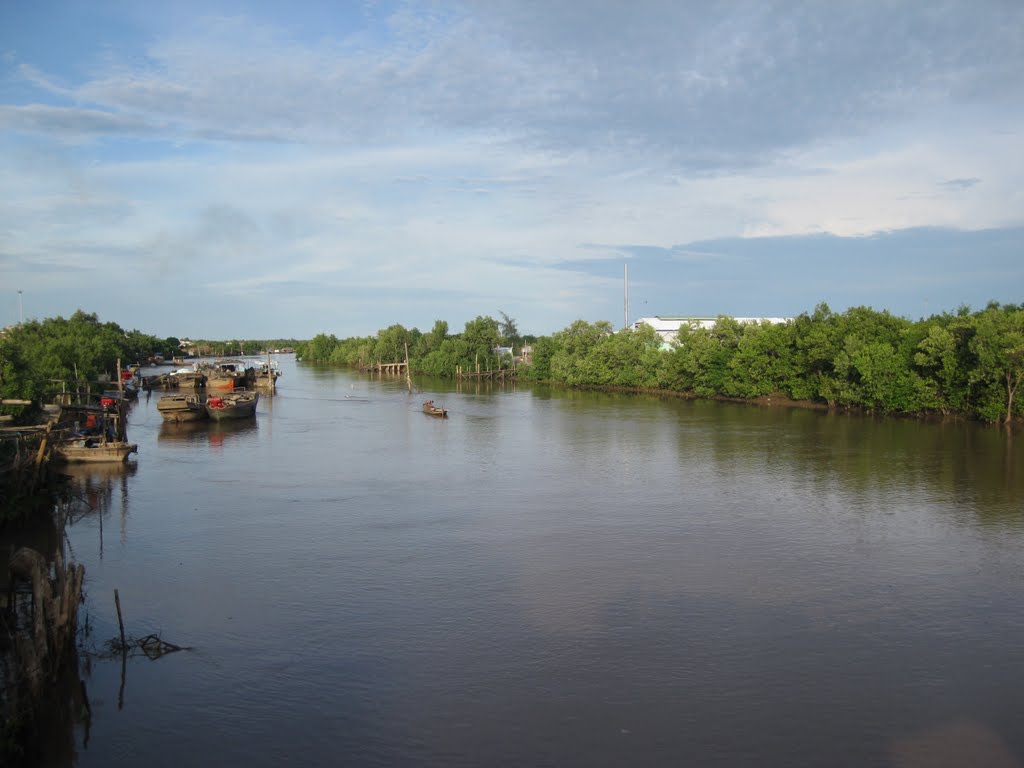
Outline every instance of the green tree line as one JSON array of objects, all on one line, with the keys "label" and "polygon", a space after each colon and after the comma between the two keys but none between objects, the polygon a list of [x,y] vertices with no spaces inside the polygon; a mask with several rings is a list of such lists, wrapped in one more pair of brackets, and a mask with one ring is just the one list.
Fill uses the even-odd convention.
[{"label": "green tree line", "polygon": [[177,351],[178,340],[174,338],[160,338],[134,330],[127,331],[112,322],[100,322],[96,314],[79,310],[67,319],[61,317],[25,322],[5,330],[0,337],[0,397],[48,402],[55,391],[59,391],[61,382],[98,382],[102,376],[115,381],[118,361],[124,366],[142,361],[153,355],[168,355]]},{"label": "green tree line", "polygon": [[[198,356],[206,357],[257,356],[269,350],[293,350],[300,344],[300,340],[294,339],[242,339],[220,340],[194,339],[188,341],[188,349]],[[175,349],[174,355],[183,354],[183,350]]]},{"label": "green tree line", "polygon": [[328,362],[365,367],[381,362],[404,362],[408,350],[411,372],[439,376],[454,376],[460,367],[465,371],[473,371],[478,363],[484,369],[511,365],[511,355],[498,356],[495,348],[520,346],[534,337],[520,337],[515,321],[502,313],[502,321],[486,316],[480,316],[466,323],[462,333],[450,335],[447,322],[438,319],[429,332],[424,333],[415,328],[407,329],[398,323],[378,332],[376,336],[339,339],[333,335],[321,334],[297,347],[296,354],[304,360],[319,362]]},{"label": "green tree line", "polygon": [[551,336],[523,339],[510,318],[477,317],[459,334],[449,334],[447,323],[438,320],[428,334],[396,324],[371,337],[339,339],[324,333],[299,346],[296,352],[305,360],[357,365],[402,361],[407,347],[412,373],[454,377],[457,370],[472,371],[478,362],[489,369],[512,361],[496,359],[494,348],[531,342],[532,355],[519,374],[526,379],[575,387],[599,387],[666,391],[702,397],[753,399],[772,396],[882,413],[921,414],[957,414],[992,422],[1008,422],[1024,412],[1017,390],[1024,376],[1024,305],[992,303],[978,312],[966,308],[916,321],[861,306],[836,314],[824,303],[786,323],[742,323],[722,315],[712,329],[685,325],[670,346],[649,326],[615,332],[611,323],[578,321]]}]

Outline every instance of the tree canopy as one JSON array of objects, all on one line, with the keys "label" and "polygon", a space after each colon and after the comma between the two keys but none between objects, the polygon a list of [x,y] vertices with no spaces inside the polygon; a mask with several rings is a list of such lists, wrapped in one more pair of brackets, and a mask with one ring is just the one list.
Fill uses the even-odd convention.
[{"label": "tree canopy", "polygon": [[[1021,414],[1020,382],[1024,379],[1024,306],[992,304],[976,313],[966,308],[916,321],[866,307],[853,307],[839,314],[824,304],[785,323],[743,323],[722,315],[713,327],[684,326],[669,345],[649,326],[615,332],[612,323],[577,320],[562,331],[530,340],[531,354],[519,369],[521,378],[578,387],[608,387],[678,392],[696,396],[750,399],[771,396],[881,413],[958,414],[993,422],[1011,420]],[[501,320],[480,316],[466,323],[463,333],[449,335],[447,323],[439,320],[427,335],[395,325],[367,339],[315,338],[301,352],[308,359],[360,364],[378,360],[399,361],[397,341],[408,337],[412,372],[454,377],[457,370],[470,371],[481,361],[494,368],[496,347],[516,344],[516,322],[500,311]]]}]

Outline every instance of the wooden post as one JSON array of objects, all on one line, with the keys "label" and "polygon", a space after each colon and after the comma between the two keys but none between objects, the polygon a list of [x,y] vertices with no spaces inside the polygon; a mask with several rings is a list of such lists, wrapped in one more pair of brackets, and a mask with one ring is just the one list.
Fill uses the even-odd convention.
[{"label": "wooden post", "polygon": [[407,383],[408,390],[410,395],[413,393],[413,387],[411,378],[411,374],[409,364],[408,345],[407,342],[404,344],[405,350],[405,367]]},{"label": "wooden post", "polygon": [[271,362],[269,345],[268,343],[267,352],[267,373],[269,390],[271,395],[273,395],[275,390],[276,384],[271,366]]}]

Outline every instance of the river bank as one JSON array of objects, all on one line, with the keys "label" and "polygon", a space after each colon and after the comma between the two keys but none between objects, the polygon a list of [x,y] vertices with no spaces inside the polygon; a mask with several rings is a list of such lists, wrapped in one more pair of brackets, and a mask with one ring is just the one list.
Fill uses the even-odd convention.
[{"label": "river bank", "polygon": [[[565,388],[574,390],[623,394],[634,394],[682,400],[716,402],[770,408],[793,409],[854,415],[869,418],[892,418],[914,420],[932,423],[965,424],[987,424],[983,421],[963,414],[923,411],[911,413],[881,411],[860,406],[840,406],[812,400],[795,400],[781,393],[750,398],[733,397],[722,395],[703,396],[690,392],[682,392],[656,388],[589,385],[578,385]],[[1024,417],[1015,416],[1008,426],[1015,432],[1024,429]],[[991,427],[1007,427],[1005,423],[986,422]],[[566,386],[546,381],[546,386]]]}]

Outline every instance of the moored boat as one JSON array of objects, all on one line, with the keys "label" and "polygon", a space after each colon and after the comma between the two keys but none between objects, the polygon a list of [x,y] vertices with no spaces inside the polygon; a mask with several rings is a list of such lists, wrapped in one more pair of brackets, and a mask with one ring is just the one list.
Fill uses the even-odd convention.
[{"label": "moored boat", "polygon": [[124,401],[104,396],[100,400],[100,406],[61,406],[56,432],[64,436],[55,439],[53,450],[55,460],[66,463],[102,463],[125,462],[131,453],[138,452],[137,444],[127,442],[125,427]]},{"label": "moored boat", "polygon": [[170,385],[183,389],[193,389],[205,386],[207,378],[205,374],[200,371],[196,365],[192,367],[183,367],[179,368],[167,375]]},{"label": "moored boat", "polygon": [[425,414],[442,418],[447,416],[447,409],[435,405],[432,400],[425,401],[422,406]]},{"label": "moored boat", "polygon": [[210,418],[216,420],[222,420],[254,417],[259,397],[259,393],[242,390],[238,390],[208,397],[205,404],[205,408]]},{"label": "moored boat", "polygon": [[116,440],[107,440],[102,437],[78,437],[61,441],[54,446],[54,454],[57,459],[66,463],[105,463],[126,462],[130,454],[138,451],[137,444]]},{"label": "moored boat", "polygon": [[157,409],[165,421],[176,422],[203,420],[208,418],[207,409],[197,394],[172,394],[161,397],[157,404]]},{"label": "moored boat", "polygon": [[256,388],[271,390],[275,388],[277,379],[281,377],[281,371],[276,362],[260,362],[253,367],[252,372],[252,377]]},{"label": "moored boat", "polygon": [[206,378],[206,387],[210,389],[231,391],[244,388],[253,381],[254,369],[246,367],[245,362],[238,360],[220,360],[204,366],[204,370]]}]

